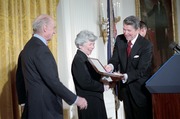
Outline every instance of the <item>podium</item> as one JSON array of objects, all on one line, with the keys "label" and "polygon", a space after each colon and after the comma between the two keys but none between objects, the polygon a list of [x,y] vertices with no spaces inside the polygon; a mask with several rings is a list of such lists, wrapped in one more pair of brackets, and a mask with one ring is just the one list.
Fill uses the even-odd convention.
[{"label": "podium", "polygon": [[174,54],[168,61],[164,63],[158,71],[146,82],[146,86],[150,93],[151,93],[152,97],[153,116],[153,119],[180,119],[180,54]]}]

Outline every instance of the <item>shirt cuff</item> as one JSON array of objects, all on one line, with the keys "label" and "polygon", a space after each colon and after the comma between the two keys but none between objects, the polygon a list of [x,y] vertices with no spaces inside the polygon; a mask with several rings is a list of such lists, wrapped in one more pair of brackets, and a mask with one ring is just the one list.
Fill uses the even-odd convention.
[{"label": "shirt cuff", "polygon": [[72,105],[76,104],[78,99],[78,96],[77,96],[75,101]]},{"label": "shirt cuff", "polygon": [[26,105],[24,103],[19,105],[22,106],[22,107]]},{"label": "shirt cuff", "polygon": [[128,78],[128,75],[126,73],[122,75],[124,75],[124,78],[122,80],[123,83],[126,83]]}]

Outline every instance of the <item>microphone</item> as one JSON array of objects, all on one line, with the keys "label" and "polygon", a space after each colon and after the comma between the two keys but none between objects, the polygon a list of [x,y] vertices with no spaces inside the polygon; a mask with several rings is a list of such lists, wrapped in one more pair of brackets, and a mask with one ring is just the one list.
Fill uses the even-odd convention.
[{"label": "microphone", "polygon": [[180,47],[177,43],[173,42],[169,45],[169,48],[174,49],[172,50],[176,51],[176,53],[180,54]]}]

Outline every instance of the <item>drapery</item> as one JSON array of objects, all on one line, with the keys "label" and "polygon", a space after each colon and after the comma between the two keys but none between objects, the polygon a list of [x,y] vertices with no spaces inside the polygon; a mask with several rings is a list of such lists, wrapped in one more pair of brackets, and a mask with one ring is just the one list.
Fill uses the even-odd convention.
[{"label": "drapery", "polygon": [[[32,34],[32,23],[33,21],[38,15],[43,14],[47,14],[51,15],[56,21],[56,11],[57,5],[59,0],[0,0],[0,119],[19,119],[20,115],[20,112],[17,101],[17,97],[15,85],[15,75],[17,63],[18,56],[23,47],[27,41],[31,38]],[[55,57],[56,59],[57,49],[57,44],[56,35],[54,35],[51,41],[48,45]]]}]

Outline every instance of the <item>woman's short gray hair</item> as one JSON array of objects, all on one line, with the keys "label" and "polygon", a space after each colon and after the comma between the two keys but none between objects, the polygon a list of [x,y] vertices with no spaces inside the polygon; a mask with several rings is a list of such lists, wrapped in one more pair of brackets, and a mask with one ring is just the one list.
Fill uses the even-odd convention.
[{"label": "woman's short gray hair", "polygon": [[88,41],[95,42],[93,41],[97,40],[97,36],[94,35],[93,32],[86,30],[85,30],[81,31],[81,32],[77,34],[75,41],[75,44],[78,49],[79,47],[80,46],[87,42]]}]

